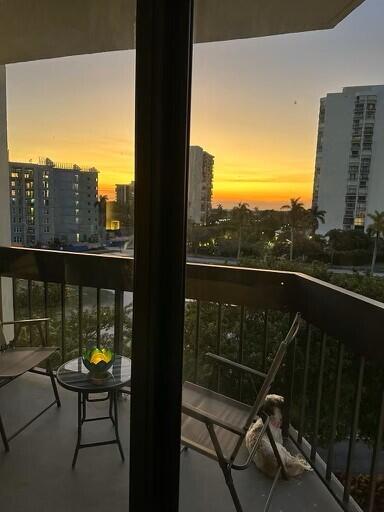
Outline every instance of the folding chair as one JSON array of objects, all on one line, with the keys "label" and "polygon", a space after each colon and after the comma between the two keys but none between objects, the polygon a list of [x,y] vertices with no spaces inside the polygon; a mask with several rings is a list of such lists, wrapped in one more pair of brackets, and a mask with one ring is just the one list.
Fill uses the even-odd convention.
[{"label": "folding chair", "polygon": [[[265,506],[264,510],[268,510],[272,498],[272,494],[280,474],[287,480],[287,475],[269,426],[269,417],[261,411],[265,399],[273,383],[290,343],[297,335],[300,325],[300,314],[297,313],[284,340],[280,344],[267,374],[231,361],[223,357],[208,353],[207,357],[213,362],[246,373],[254,377],[262,377],[264,381],[257,395],[254,403],[251,407],[215,392],[189,382],[185,383],[183,387],[182,422],[182,433],[181,442],[183,449],[190,448],[218,462],[223,474],[237,512],[243,511],[232,477],[232,470],[244,470],[250,466],[263,435],[267,435],[277,461],[278,469],[272,484]],[[257,415],[263,418],[263,428],[245,462],[240,463],[236,460],[248,430]]]},{"label": "folding chair", "polygon": [[[29,371],[36,372],[35,367],[39,366],[42,362],[47,361],[47,374],[50,378],[54,394],[55,400],[46,407],[38,414],[9,437],[6,434],[4,424],[0,415],[0,434],[6,451],[10,451],[9,442],[13,439],[51,407],[56,403],[59,408],[61,404],[49,357],[57,351],[58,347],[47,347],[42,325],[48,322],[49,318],[41,318],[39,319],[20,320],[5,322],[0,322],[0,388],[4,386],[23,374]],[[37,347],[17,347],[16,344],[20,336],[21,328],[36,326],[38,330],[41,341],[41,346]],[[15,325],[15,337],[13,341],[9,343],[6,342],[2,327],[5,325]]]}]

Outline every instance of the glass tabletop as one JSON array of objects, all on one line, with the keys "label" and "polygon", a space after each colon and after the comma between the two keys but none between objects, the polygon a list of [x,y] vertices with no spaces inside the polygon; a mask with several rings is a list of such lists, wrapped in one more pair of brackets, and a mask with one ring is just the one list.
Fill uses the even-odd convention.
[{"label": "glass tabletop", "polygon": [[95,393],[100,392],[112,391],[130,383],[131,377],[131,360],[125,356],[116,355],[115,360],[112,366],[108,371],[108,377],[97,383],[90,379],[89,371],[83,363],[81,357],[76,358],[63,364],[57,371],[57,381],[65,388],[76,392],[86,391]]}]

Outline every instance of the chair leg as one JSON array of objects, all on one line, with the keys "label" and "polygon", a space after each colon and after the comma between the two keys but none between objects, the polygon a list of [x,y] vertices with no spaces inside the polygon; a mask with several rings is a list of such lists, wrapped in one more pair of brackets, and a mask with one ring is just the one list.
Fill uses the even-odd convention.
[{"label": "chair leg", "polygon": [[61,407],[61,403],[58,391],[54,374],[53,374],[50,361],[48,361],[47,366],[47,372],[50,378],[54,394],[57,407]]},{"label": "chair leg", "polygon": [[236,489],[234,485],[233,479],[231,471],[228,467],[224,469],[222,466],[222,469],[228,489],[229,489],[236,511],[237,512],[243,512],[243,509],[240,502]]},{"label": "chair leg", "polygon": [[243,512],[243,510],[236,490],[234,484],[231,469],[226,461],[224,456],[219,442],[215,432],[214,426],[210,423],[206,423],[206,426],[210,435],[211,440],[216,452],[218,458],[218,462],[221,469],[223,473],[226,483],[231,495],[236,512]]},{"label": "chair leg", "polygon": [[4,426],[2,421],[1,414],[0,417],[0,432],[3,444],[4,444],[5,451],[9,453],[10,449]]},{"label": "chair leg", "polygon": [[280,466],[282,475],[285,480],[288,480],[288,477],[284,463],[281,457],[277,447],[271,431],[269,425],[267,426],[266,432],[269,440],[276,459],[279,466]]}]

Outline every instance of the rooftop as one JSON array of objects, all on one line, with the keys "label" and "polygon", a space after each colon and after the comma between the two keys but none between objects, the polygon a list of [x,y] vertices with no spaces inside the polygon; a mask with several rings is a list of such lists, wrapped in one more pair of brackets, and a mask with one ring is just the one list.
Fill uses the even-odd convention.
[{"label": "rooftop", "polygon": [[76,164],[63,162],[55,162],[47,158],[40,157],[37,163],[32,161],[26,162],[15,162],[13,161],[9,162],[10,166],[36,167],[40,167],[45,169],[49,168],[49,169],[70,171],[85,172],[94,172],[98,173],[99,171],[94,167],[86,168],[88,167],[82,167]]}]

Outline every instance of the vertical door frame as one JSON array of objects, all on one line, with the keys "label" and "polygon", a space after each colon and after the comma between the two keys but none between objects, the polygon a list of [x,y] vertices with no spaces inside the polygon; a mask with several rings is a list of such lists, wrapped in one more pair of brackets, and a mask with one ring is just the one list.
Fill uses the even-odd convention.
[{"label": "vertical door frame", "polygon": [[132,380],[130,464],[130,512],[151,510],[173,512],[178,510],[179,493],[180,445],[180,424],[185,288],[186,229],[192,48],[193,18],[193,0],[137,0],[136,41],[135,211],[135,243],[132,357],[133,361]]}]

